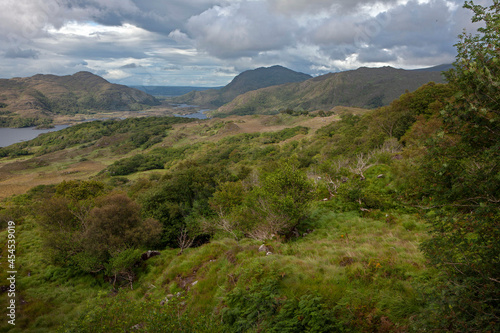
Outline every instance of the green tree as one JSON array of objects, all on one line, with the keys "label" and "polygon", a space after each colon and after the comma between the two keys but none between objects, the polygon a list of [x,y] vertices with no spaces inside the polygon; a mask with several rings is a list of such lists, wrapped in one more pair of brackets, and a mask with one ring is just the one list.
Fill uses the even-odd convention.
[{"label": "green tree", "polygon": [[423,163],[425,183],[422,193],[427,201],[432,203],[433,211],[429,213],[432,238],[423,244],[423,248],[431,263],[438,267],[444,282],[439,288],[438,301],[441,305],[440,328],[455,331],[485,331],[498,329],[500,314],[500,139],[499,131],[500,65],[499,53],[500,47],[500,1],[494,0],[493,5],[486,7],[476,5],[471,1],[466,1],[465,6],[474,12],[473,22],[482,22],[484,26],[478,29],[479,34],[474,35],[463,33],[457,46],[458,54],[453,68],[447,75],[449,81],[458,91],[453,100],[442,112],[444,127],[431,144]]},{"label": "green tree", "polygon": [[252,223],[249,226],[248,235],[253,238],[258,239],[270,239],[274,235],[276,236],[281,235],[289,238],[295,230],[306,217],[312,194],[312,186],[304,173],[291,163],[284,163],[274,171],[262,174],[260,178],[260,184],[252,189],[244,201],[246,208],[244,218]]},{"label": "green tree", "polygon": [[162,246],[178,247],[179,235],[187,230],[191,237],[199,236],[204,238],[205,236],[199,235],[198,217],[209,216],[215,213],[210,209],[209,200],[216,189],[218,184],[227,180],[230,176],[226,169],[213,166],[199,165],[193,162],[185,162],[175,170],[164,176],[158,184],[144,193],[140,198],[143,208],[143,215],[159,220],[163,224]]},{"label": "green tree", "polygon": [[48,199],[43,200],[39,206],[39,222],[43,229],[42,236],[50,257],[57,264],[73,266],[82,271],[89,272],[96,272],[103,271],[115,277],[125,277],[127,281],[131,282],[134,260],[131,254],[137,254],[136,250],[157,244],[161,231],[161,225],[154,219],[143,219],[140,215],[140,206],[122,193],[105,194],[93,199],[91,194],[81,195],[83,190],[91,183],[71,184],[64,183],[58,186],[59,193]]}]

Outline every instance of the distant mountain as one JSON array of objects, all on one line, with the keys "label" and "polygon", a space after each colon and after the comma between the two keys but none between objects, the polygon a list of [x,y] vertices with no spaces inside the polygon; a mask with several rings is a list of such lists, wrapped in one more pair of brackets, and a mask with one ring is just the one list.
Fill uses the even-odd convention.
[{"label": "distant mountain", "polygon": [[438,65],[433,67],[427,68],[415,69],[415,71],[439,71],[443,72],[448,70],[454,67],[453,66],[452,64],[441,64],[443,65]]},{"label": "distant mountain", "polygon": [[142,91],[125,86],[111,83],[100,77],[89,72],[79,72],[72,75],[62,76],[37,74],[31,77],[23,78],[0,79],[0,126],[8,126],[17,115],[23,118],[49,118],[53,115],[60,114],[71,114],[93,110],[139,110],[159,104],[158,100]]},{"label": "distant mountain", "polygon": [[320,76],[298,83],[292,83],[251,91],[239,96],[229,103],[219,108],[215,114],[220,116],[234,114],[239,115],[265,113],[270,113],[285,109],[306,110],[329,110],[336,106],[343,106],[367,108],[374,108],[387,105],[406,91],[413,91],[422,85],[431,81],[438,83],[445,82],[441,70],[410,70],[396,69],[391,67],[373,68],[362,67],[356,70],[337,73],[332,73]]},{"label": "distant mountain", "polygon": [[129,86],[131,87],[145,92],[153,96],[158,97],[174,97],[181,96],[193,91],[203,91],[211,89],[219,89],[222,87],[206,87],[184,86]]},{"label": "distant mountain", "polygon": [[231,101],[237,96],[247,92],[262,88],[294,82],[301,82],[313,78],[310,75],[294,71],[284,67],[276,65],[271,67],[263,67],[243,72],[237,76],[227,85],[220,89],[214,89],[203,91],[194,91],[182,96],[172,99],[173,102],[189,104],[212,108],[221,106]]}]

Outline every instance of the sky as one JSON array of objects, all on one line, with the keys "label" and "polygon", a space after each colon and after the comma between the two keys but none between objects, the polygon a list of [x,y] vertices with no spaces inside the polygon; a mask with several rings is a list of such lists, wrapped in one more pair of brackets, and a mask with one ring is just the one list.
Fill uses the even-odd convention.
[{"label": "sky", "polygon": [[[408,69],[429,67],[454,62],[459,34],[464,30],[473,33],[477,27],[472,24],[470,10],[462,8],[464,0],[206,0],[0,0],[0,78],[23,77],[39,74],[69,75],[81,71],[89,71],[115,83],[130,85],[197,86],[213,87],[225,85],[243,70],[279,65],[314,76],[364,67],[389,66]],[[476,4],[489,5],[492,0],[477,0]]]}]

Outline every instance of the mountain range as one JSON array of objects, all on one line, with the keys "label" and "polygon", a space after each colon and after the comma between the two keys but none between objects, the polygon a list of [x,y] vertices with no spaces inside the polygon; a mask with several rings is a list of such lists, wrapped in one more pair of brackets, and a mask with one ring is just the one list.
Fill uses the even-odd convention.
[{"label": "mountain range", "polygon": [[[406,70],[389,67],[375,68],[360,68],[356,70],[328,74],[315,77],[280,66],[264,67],[246,71],[238,75],[227,85],[219,89],[197,90],[168,100],[173,103],[189,104],[213,109],[213,116],[219,116],[275,113],[287,109],[312,111],[317,110],[330,110],[336,106],[343,106],[365,108],[374,108],[387,105],[406,91],[413,91],[422,85],[431,81],[438,83],[444,82],[443,71],[449,69],[451,65],[441,65],[435,67],[416,70]],[[49,124],[55,115],[95,112],[110,110],[123,111],[137,111],[161,104],[155,97],[141,90],[117,84],[113,84],[100,77],[89,72],[79,72],[73,75],[61,76],[39,74],[25,78],[0,79],[0,127],[18,127]],[[164,87],[148,87],[149,91],[164,92]],[[179,92],[186,91],[187,87],[182,87]]]},{"label": "mountain range", "polygon": [[254,90],[238,96],[230,102],[220,107],[214,114],[220,116],[233,114],[238,115],[264,113],[271,113],[281,110],[290,109],[311,111],[320,109],[329,110],[336,106],[344,106],[366,108],[374,108],[387,105],[406,91],[413,91],[422,85],[431,81],[442,84],[445,80],[442,71],[449,68],[449,64],[421,70],[410,70],[396,69],[391,67],[373,68],[362,67],[356,70],[328,74],[312,78],[301,82],[291,83]]}]

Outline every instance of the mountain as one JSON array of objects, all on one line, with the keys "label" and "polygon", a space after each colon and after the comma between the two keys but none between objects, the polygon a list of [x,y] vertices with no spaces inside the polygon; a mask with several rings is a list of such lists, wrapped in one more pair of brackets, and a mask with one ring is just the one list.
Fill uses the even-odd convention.
[{"label": "mountain", "polygon": [[100,77],[89,72],[79,72],[72,75],[62,76],[37,74],[31,77],[23,78],[0,79],[0,125],[7,126],[13,122],[15,117],[45,119],[57,114],[71,114],[96,110],[140,110],[146,107],[160,104],[155,98],[145,92],[122,85],[113,84]]},{"label": "mountain", "polygon": [[172,99],[174,103],[182,103],[196,105],[213,108],[214,107],[219,107],[231,101],[237,96],[247,92],[262,88],[294,82],[301,82],[312,78],[310,75],[294,71],[284,67],[277,65],[270,67],[263,67],[243,72],[235,77],[229,84],[220,89],[212,89],[204,91],[193,91],[185,95]]},{"label": "mountain", "polygon": [[391,67],[373,68],[362,67],[356,70],[337,73],[331,73],[313,78],[302,82],[292,83],[251,91],[239,96],[229,103],[219,108],[214,114],[219,116],[234,114],[238,115],[262,113],[271,113],[286,109],[298,109],[311,111],[320,109],[329,110],[336,106],[343,106],[367,108],[374,108],[387,105],[406,91],[413,91],[422,85],[431,81],[438,83],[445,82],[441,70],[425,70],[420,71],[397,69]]},{"label": "mountain", "polygon": [[440,72],[446,71],[454,67],[453,66],[452,64],[441,64],[443,65],[438,65],[433,67],[427,68],[415,69],[415,71],[442,71]]}]

